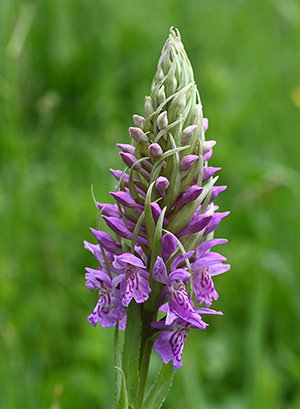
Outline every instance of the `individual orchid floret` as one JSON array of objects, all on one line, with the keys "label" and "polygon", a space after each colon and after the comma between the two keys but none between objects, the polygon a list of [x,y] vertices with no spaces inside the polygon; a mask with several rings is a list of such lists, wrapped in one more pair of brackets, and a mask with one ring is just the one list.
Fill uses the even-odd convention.
[{"label": "individual orchid floret", "polygon": [[203,156],[207,154],[213,147],[214,146],[216,145],[216,141],[212,140],[208,141],[204,141],[202,149],[202,154]]},{"label": "individual orchid floret", "polygon": [[118,146],[123,152],[132,154],[133,156],[135,153],[135,147],[133,145],[127,144],[118,144],[115,146]]},{"label": "individual orchid floret", "polygon": [[171,297],[167,304],[168,306],[168,312],[166,320],[167,325],[171,324],[176,317],[179,317],[188,322],[190,318],[197,320],[194,309],[194,304],[186,290],[184,281],[188,281],[190,277],[190,273],[183,268],[176,269],[177,265],[192,255],[194,252],[190,252],[176,258],[171,265],[172,272],[168,275],[166,266],[162,258],[158,257],[153,269],[153,278],[157,281],[167,285],[168,291]]},{"label": "individual orchid floret", "polygon": [[203,118],[203,123],[202,121],[203,127],[203,131],[206,132],[208,128],[208,124],[209,124],[208,118]]},{"label": "individual orchid floret", "polygon": [[119,279],[122,278],[120,281],[120,287],[122,295],[122,304],[127,308],[133,297],[137,303],[141,303],[145,302],[148,298],[151,291],[148,280],[150,274],[146,271],[146,267],[142,260],[130,253],[125,253],[121,255],[116,257],[113,266],[119,271]]},{"label": "individual orchid floret", "polygon": [[125,220],[115,217],[110,217],[102,216],[103,219],[106,223],[110,229],[118,235],[124,238],[129,238],[131,237],[131,233],[128,227],[124,221]]},{"label": "individual orchid floret", "polygon": [[121,217],[119,209],[117,205],[118,204],[105,204],[97,202],[98,203],[96,203],[99,210],[103,215],[110,217]]},{"label": "individual orchid floret", "polygon": [[226,211],[228,212],[217,213],[213,213],[211,221],[210,221],[205,230],[204,233],[205,236],[214,231],[219,225],[223,218],[224,218],[229,215],[230,212]]},{"label": "individual orchid floret", "polygon": [[99,291],[99,298],[96,306],[92,314],[88,317],[88,321],[95,327],[98,322],[100,322],[103,328],[108,327],[112,327],[116,326],[117,322],[122,320],[125,316],[125,312],[121,302],[118,296],[119,291],[115,287],[115,280],[111,280],[107,274],[99,270],[90,269],[89,267],[85,269],[89,272],[85,275],[87,282],[87,287],[90,291],[93,287],[94,288]]},{"label": "individual orchid floret", "polygon": [[[198,308],[195,312],[198,316],[197,320],[190,322],[186,322],[182,319],[177,317],[173,320],[171,324],[166,324],[166,321],[159,321],[150,325],[162,331],[157,339],[154,343],[154,349],[160,356],[165,365],[170,361],[172,361],[173,370],[178,370],[182,365],[182,355],[184,344],[190,329],[192,328],[205,329],[208,324],[204,322],[199,314],[207,314],[222,315],[222,312],[212,310],[205,308]],[[161,310],[165,311],[165,305]]]},{"label": "individual orchid floret", "polygon": [[136,207],[136,201],[131,197],[130,193],[129,193],[125,191],[120,191],[116,192],[110,192],[110,193],[118,203],[119,203],[125,207],[130,207],[128,208]]},{"label": "individual orchid floret", "polygon": [[146,143],[148,142],[148,138],[145,134],[140,128],[136,127],[130,127],[129,130],[130,136],[137,142],[141,141],[142,143]]},{"label": "individual orchid floret", "polygon": [[91,252],[98,261],[100,264],[102,266],[104,262],[103,256],[101,252],[101,248],[100,248],[99,244],[97,244],[95,245],[90,243],[85,240],[84,243],[84,247]]},{"label": "individual orchid floret", "polygon": [[181,143],[184,144],[188,143],[190,139],[191,139],[198,127],[198,125],[194,124],[189,126],[184,129],[181,135]]},{"label": "individual orchid floret", "polygon": [[211,150],[206,153],[202,158],[202,160],[204,163],[209,161],[211,159],[213,152],[212,148]]},{"label": "individual orchid floret", "polygon": [[139,115],[135,115],[137,114],[133,115],[133,119],[136,126],[139,127],[143,126],[145,122],[145,118]]},{"label": "individual orchid floret", "polygon": [[198,160],[200,158],[196,155],[188,155],[183,158],[180,163],[180,170],[182,171],[186,171],[190,169],[193,166],[194,162]]},{"label": "individual orchid floret", "polygon": [[159,130],[161,130],[167,127],[168,126],[168,122],[167,111],[164,111],[158,116],[157,121],[157,125]]},{"label": "individual orchid floret", "polygon": [[168,179],[166,177],[162,176],[161,176],[156,180],[155,185],[155,186],[157,190],[161,196],[165,196],[166,192],[166,191],[168,188],[170,183]]},{"label": "individual orchid floret", "polygon": [[150,157],[154,159],[157,159],[162,156],[163,152],[161,146],[157,143],[152,143],[148,148],[148,152]]},{"label": "individual orchid floret", "polygon": [[211,177],[218,171],[222,168],[218,167],[204,167],[203,170],[203,175],[202,179],[203,183],[205,182]]},{"label": "individual orchid floret", "polygon": [[213,239],[205,241],[198,246],[196,250],[196,257],[195,261],[191,263],[191,269],[193,273],[193,289],[196,299],[200,304],[205,303],[206,307],[210,307],[212,303],[212,299],[216,300],[220,297],[215,288],[211,276],[227,272],[230,266],[222,264],[226,259],[226,258],[217,253],[208,251],[215,245],[227,242],[225,239]]},{"label": "individual orchid floret", "polygon": [[157,339],[154,343],[154,349],[157,354],[159,354],[164,364],[166,364],[171,360],[174,371],[178,369],[182,366],[182,354],[184,346],[191,324],[187,323],[179,319],[175,321],[170,325],[166,325],[165,324],[163,328],[168,331],[162,331]]},{"label": "individual orchid floret", "polygon": [[178,246],[178,240],[174,235],[170,233],[166,233],[166,234],[162,236],[162,256],[163,258],[167,258],[176,251],[176,250]]},{"label": "individual orchid floret", "polygon": [[206,268],[197,270],[193,275],[193,289],[196,299],[200,305],[204,302],[209,309],[212,303],[212,299],[217,300],[219,297],[219,295],[215,289],[212,278],[209,273],[209,269],[207,266]]},{"label": "individual orchid floret", "polygon": [[90,228],[91,231],[98,241],[100,245],[102,245],[105,249],[113,254],[118,254],[118,255],[122,253],[122,248],[120,244],[121,243],[116,242],[108,233],[101,231],[96,230],[92,228]]}]

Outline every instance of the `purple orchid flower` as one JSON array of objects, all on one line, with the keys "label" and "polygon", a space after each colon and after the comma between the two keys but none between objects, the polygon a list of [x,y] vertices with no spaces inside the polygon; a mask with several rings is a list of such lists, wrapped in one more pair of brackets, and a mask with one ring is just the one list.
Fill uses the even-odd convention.
[{"label": "purple orchid flower", "polygon": [[125,253],[121,255],[116,257],[113,263],[114,268],[119,271],[119,278],[120,286],[122,297],[122,302],[123,306],[128,307],[133,297],[137,303],[141,303],[145,302],[148,298],[151,291],[148,280],[149,274],[145,269],[147,269],[143,261],[139,258],[130,253]]},{"label": "purple orchid flower", "polygon": [[166,266],[162,258],[158,257],[153,269],[153,279],[166,285],[167,293],[171,295],[171,298],[166,305],[166,310],[167,314],[166,321],[166,325],[170,325],[175,319],[179,317],[187,322],[191,320],[196,321],[198,316],[194,310],[194,304],[186,290],[184,282],[189,280],[191,274],[184,268],[176,268],[179,263],[191,256],[194,252],[189,252],[178,257],[174,260],[171,266],[174,270],[168,275]]},{"label": "purple orchid flower", "polygon": [[[217,311],[206,308],[197,308],[195,312],[196,319],[187,322],[173,313],[175,318],[170,324],[167,324],[167,320],[151,323],[151,326],[162,331],[154,343],[154,348],[166,365],[171,359],[174,371],[178,369],[182,366],[182,354],[184,345],[190,328],[195,328],[204,329],[209,325],[204,322],[199,314],[205,314],[222,315],[222,312]],[[165,303],[160,309],[162,311],[166,311],[168,307],[167,308]]]},{"label": "purple orchid flower", "polygon": [[100,322],[103,328],[116,326],[118,320],[121,322],[120,329],[124,329],[124,321],[126,313],[125,312],[119,297],[119,291],[116,287],[116,280],[112,280],[104,271],[87,268],[85,269],[89,272],[85,274],[87,288],[91,291],[95,287],[99,292],[99,298],[97,304],[92,313],[88,318],[88,321],[95,327],[98,322]]},{"label": "purple orchid flower", "polygon": [[170,325],[165,325],[165,327],[168,331],[161,332],[158,338],[154,343],[154,349],[160,356],[165,365],[172,360],[172,364],[173,370],[179,369],[182,365],[182,355],[184,344],[186,340],[191,324],[185,322],[179,319]]},{"label": "purple orchid flower", "polygon": [[218,244],[226,243],[227,239],[213,239],[202,242],[196,249],[196,257],[195,261],[191,263],[191,269],[193,273],[193,289],[196,299],[200,305],[205,302],[206,307],[210,307],[212,303],[212,299],[216,300],[220,297],[215,289],[213,281],[211,277],[225,272],[229,270],[230,266],[222,264],[226,259],[226,258],[215,252],[208,252],[212,247]]}]

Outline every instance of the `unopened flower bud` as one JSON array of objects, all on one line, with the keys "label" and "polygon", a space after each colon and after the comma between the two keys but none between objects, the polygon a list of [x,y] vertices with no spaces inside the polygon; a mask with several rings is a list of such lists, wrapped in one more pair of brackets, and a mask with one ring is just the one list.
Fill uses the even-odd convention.
[{"label": "unopened flower bud", "polygon": [[171,61],[169,55],[168,56],[166,52],[165,55],[162,61],[162,68],[165,74],[166,73],[169,71],[169,70],[171,66]]},{"label": "unopened flower bud", "polygon": [[216,229],[219,225],[222,219],[231,213],[228,211],[226,212],[218,213],[214,213],[210,222],[206,228],[203,234],[204,236],[207,235]]},{"label": "unopened flower bud", "polygon": [[186,155],[180,162],[180,170],[182,171],[186,171],[190,169],[196,160],[197,160],[200,158],[196,155]]},{"label": "unopened flower bud", "polygon": [[137,114],[133,115],[133,119],[136,126],[139,127],[143,126],[145,122],[145,118],[139,115],[135,115]]},{"label": "unopened flower bud", "polygon": [[198,125],[191,125],[187,127],[183,130],[183,131],[181,135],[181,142],[184,144],[188,142],[194,134],[196,130],[198,127]]},{"label": "unopened flower bud", "polygon": [[194,217],[188,224],[188,228],[192,233],[196,233],[199,232],[205,228],[211,220],[212,219],[212,215],[201,214],[201,215]]},{"label": "unopened flower bud", "polygon": [[130,136],[137,142],[141,141],[143,144],[149,141],[147,136],[140,128],[136,127],[130,127],[129,130]]},{"label": "unopened flower bud", "polygon": [[208,128],[208,118],[203,118],[202,127],[203,125],[203,130],[205,133]]},{"label": "unopened flower bud", "polygon": [[117,145],[123,152],[132,154],[133,156],[135,153],[135,147],[133,145],[127,144],[117,144]]},{"label": "unopened flower bud", "polygon": [[125,182],[123,183],[128,183],[129,181],[129,175],[128,175],[122,171],[120,170],[109,169],[109,170],[115,178],[119,181],[122,176],[123,181]]},{"label": "unopened flower bud", "polygon": [[119,191],[117,192],[110,192],[110,193],[115,199],[115,200],[123,206],[131,208],[136,207],[136,203],[134,199],[131,197],[130,193],[123,191]]},{"label": "unopened flower bud", "polygon": [[210,150],[204,155],[202,159],[203,159],[203,162],[206,162],[211,158],[213,151],[212,149]]},{"label": "unopened flower bud", "polygon": [[199,118],[202,118],[203,116],[203,112],[202,105],[200,104],[196,104],[195,106],[194,113],[193,122],[198,122]]},{"label": "unopened flower bud", "polygon": [[193,185],[184,193],[182,197],[185,203],[191,202],[197,199],[197,197],[199,197],[203,190],[203,187],[200,187],[196,185]]},{"label": "unopened flower bud", "polygon": [[186,94],[182,94],[178,99],[178,101],[175,110],[175,116],[178,117],[182,112],[186,106]]},{"label": "unopened flower bud", "polygon": [[161,146],[157,143],[152,143],[148,148],[148,152],[150,157],[154,159],[156,159],[160,157],[163,153]]},{"label": "unopened flower bud", "polygon": [[120,152],[119,154],[121,158],[127,167],[128,166],[130,169],[136,162],[135,169],[136,170],[141,169],[142,167],[141,163],[136,163],[137,161],[136,157],[133,155],[129,153]]},{"label": "unopened flower bud", "polygon": [[163,71],[161,68],[158,73],[157,78],[158,80],[162,80],[164,77],[165,76]]},{"label": "unopened flower bud", "polygon": [[211,197],[210,200],[211,202],[214,201],[217,196],[223,191],[227,189],[227,186],[213,186],[212,189]]},{"label": "unopened flower bud", "polygon": [[154,109],[152,103],[151,97],[147,96],[149,97],[145,97],[145,111],[146,117],[149,117],[154,111]]},{"label": "unopened flower bud", "polygon": [[175,93],[177,89],[177,81],[175,76],[173,74],[170,79],[169,77],[166,82],[166,87],[167,95],[169,96]]},{"label": "unopened flower bud", "polygon": [[173,234],[169,233],[167,233],[163,236],[162,237],[162,256],[165,258],[169,257],[177,248],[178,244],[178,242],[176,238]]},{"label": "unopened flower bud", "polygon": [[165,91],[165,87],[166,86],[162,85],[159,90],[157,96],[158,103],[159,105],[164,102],[166,98]]},{"label": "unopened flower bud", "polygon": [[202,154],[203,156],[207,154],[212,148],[216,143],[216,141],[212,140],[210,141],[205,141],[203,144]]},{"label": "unopened flower bud", "polygon": [[114,217],[110,217],[102,216],[103,219],[111,230],[115,232],[118,235],[125,238],[129,238],[131,235],[129,230],[125,222],[121,219]]},{"label": "unopened flower bud", "polygon": [[157,125],[159,130],[161,130],[167,127],[168,123],[167,111],[164,111],[158,116],[157,121]]},{"label": "unopened flower bud", "polygon": [[115,204],[105,204],[98,202],[97,201],[97,206],[100,212],[105,215],[111,217],[121,217],[120,214],[120,212],[118,206]]},{"label": "unopened flower bud", "polygon": [[107,251],[111,252],[116,255],[118,255],[122,254],[122,248],[121,244],[116,242],[108,233],[101,231],[96,230],[92,228],[90,228],[91,231],[98,241]]},{"label": "unopened flower bud", "polygon": [[157,190],[161,196],[165,196],[166,192],[167,189],[169,185],[169,181],[166,177],[160,176],[156,181],[155,186]]},{"label": "unopened flower bud", "polygon": [[214,175],[214,173],[220,170],[222,168],[220,167],[204,167],[203,170],[203,175],[202,182],[203,182],[207,181],[210,177]]},{"label": "unopened flower bud", "polygon": [[[161,209],[157,202],[152,202],[150,205],[153,218],[156,222],[159,218],[161,213]],[[163,223],[165,224],[169,223],[168,222],[166,218],[163,218]]]}]

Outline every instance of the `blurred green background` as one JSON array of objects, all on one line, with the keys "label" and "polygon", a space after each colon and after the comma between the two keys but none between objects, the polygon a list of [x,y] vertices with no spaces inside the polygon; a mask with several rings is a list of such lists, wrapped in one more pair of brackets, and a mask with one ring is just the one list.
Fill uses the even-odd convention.
[{"label": "blurred green background", "polygon": [[107,169],[122,167],[115,144],[129,142],[128,127],[132,125],[132,113],[143,114],[144,96],[148,94],[161,50],[172,25],[178,27],[195,72],[195,77],[210,124],[206,137],[218,141],[210,165],[223,167],[219,182],[229,187],[218,199],[221,211],[231,210],[231,214],[218,229],[216,237],[227,237],[230,243],[220,248],[232,266],[231,272],[216,278],[215,283],[221,298],[213,305],[224,312],[224,317],[209,317],[210,327],[205,331],[191,331],[183,355],[184,364],[177,374],[164,408],[247,409],[300,408],[300,293],[299,289],[300,179],[299,168],[300,134],[300,3],[295,0],[153,0],[149,1],[125,0],[0,0],[0,23],[0,207],[1,239],[0,268],[0,409],[108,409],[112,407],[114,382],[113,355],[113,330],[94,329],[86,319],[96,304],[97,295],[88,293],[84,284],[84,266],[96,267],[93,258],[82,246],[83,239],[93,240],[88,228],[95,225],[97,216],[90,192],[92,183],[97,201],[108,201],[115,182]]}]

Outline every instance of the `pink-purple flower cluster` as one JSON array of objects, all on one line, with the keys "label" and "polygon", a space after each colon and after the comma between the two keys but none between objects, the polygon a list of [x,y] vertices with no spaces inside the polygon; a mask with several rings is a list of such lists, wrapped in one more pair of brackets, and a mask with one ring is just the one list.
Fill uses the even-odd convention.
[{"label": "pink-purple flower cluster", "polygon": [[141,309],[151,309],[152,320],[149,335],[158,335],[154,343],[154,348],[165,364],[172,360],[174,371],[182,365],[182,350],[188,333],[191,328],[205,329],[208,324],[203,321],[202,314],[223,314],[210,308],[219,295],[215,288],[213,277],[229,270],[230,266],[224,263],[226,258],[210,249],[228,241],[224,239],[213,239],[213,233],[228,212],[218,212],[218,207],[212,203],[227,186],[213,186],[217,179],[212,177],[221,168],[208,166],[216,141],[205,141],[204,135],[208,127],[208,120],[202,116],[202,107],[193,77],[193,73],[179,37],[173,31],[165,45],[151,89],[151,93],[145,103],[145,116],[134,115],[135,127],[128,128],[132,144],[119,144],[120,156],[126,167],[124,171],[110,170],[118,183],[115,192],[110,192],[116,204],[97,204],[102,219],[113,234],[91,228],[98,244],[85,243],[85,247],[94,254],[99,264],[96,269],[86,268],[86,286],[91,292],[94,288],[100,293],[97,305],[88,319],[93,326],[100,322],[103,327],[114,327],[118,324],[120,329],[125,329],[128,305],[133,302],[140,304]]}]

